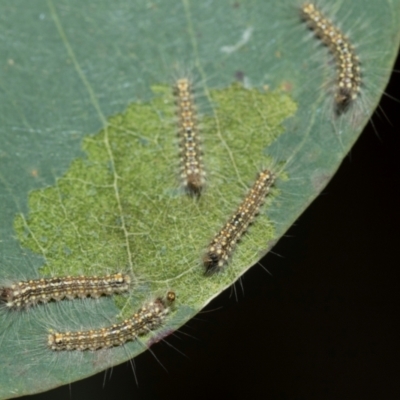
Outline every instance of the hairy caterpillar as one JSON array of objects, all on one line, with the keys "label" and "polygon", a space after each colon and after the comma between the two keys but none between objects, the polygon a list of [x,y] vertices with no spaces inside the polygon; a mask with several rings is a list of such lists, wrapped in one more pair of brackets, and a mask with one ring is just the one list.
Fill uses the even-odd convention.
[{"label": "hairy caterpillar", "polygon": [[335,110],[338,115],[347,110],[350,105],[359,95],[361,84],[361,75],[360,62],[358,57],[355,53],[354,49],[348,38],[328,19],[311,3],[305,3],[300,10],[301,17],[314,32],[317,37],[326,45],[327,45],[334,56],[336,61],[337,75],[337,88],[334,96],[335,102]]},{"label": "hairy caterpillar", "polygon": [[88,297],[97,298],[104,295],[111,295],[121,293],[128,290],[131,282],[131,277],[127,274],[117,273],[113,274],[94,276],[71,276],[44,278],[17,282],[7,286],[0,287],[0,301],[4,303],[9,309],[15,309],[32,306],[38,303],[46,303],[52,300],[57,301],[65,299],[84,298]]},{"label": "hairy caterpillar", "polygon": [[241,237],[247,230],[248,227],[258,212],[260,207],[263,203],[265,198],[274,182],[275,178],[274,174],[268,170],[264,170],[259,174],[257,179],[253,186],[237,210],[209,244],[207,251],[203,258],[203,262],[206,269],[206,274],[211,274],[222,268],[227,261]]},{"label": "hairy caterpillar", "polygon": [[204,171],[199,138],[198,124],[192,89],[192,83],[186,78],[182,78],[177,80],[174,86],[174,93],[176,101],[178,120],[181,151],[181,167],[182,169],[181,176],[184,186],[190,194],[199,195],[203,189],[205,173]]},{"label": "hairy caterpillar", "polygon": [[175,300],[176,296],[174,292],[170,291],[165,298],[159,297],[143,306],[134,314],[129,318],[118,324],[103,328],[84,331],[52,332],[48,335],[47,345],[51,350],[58,351],[67,350],[65,351],[76,350],[82,351],[87,350],[95,350],[117,346],[120,346],[129,341],[133,341],[139,336],[146,334],[150,331],[155,329],[161,325],[165,317],[170,312],[170,306]]}]

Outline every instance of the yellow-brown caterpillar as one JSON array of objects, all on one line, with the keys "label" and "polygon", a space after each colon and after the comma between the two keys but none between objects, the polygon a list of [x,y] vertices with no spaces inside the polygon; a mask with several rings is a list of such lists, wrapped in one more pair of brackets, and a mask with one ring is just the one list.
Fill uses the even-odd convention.
[{"label": "yellow-brown caterpillar", "polygon": [[199,137],[199,133],[197,115],[192,91],[192,85],[188,78],[182,78],[177,80],[174,86],[174,93],[176,101],[179,130],[181,153],[181,177],[183,181],[183,185],[190,195],[200,195],[205,183],[205,174],[203,166],[201,149]]},{"label": "yellow-brown caterpillar", "polygon": [[340,114],[347,110],[351,103],[356,99],[359,94],[361,85],[361,75],[360,62],[350,41],[344,34],[311,3],[305,3],[300,10],[301,17],[314,32],[317,37],[327,46],[335,57],[337,69],[337,88],[335,94],[336,113]]},{"label": "yellow-brown caterpillar", "polygon": [[138,337],[146,334],[162,325],[165,317],[170,311],[170,306],[175,300],[176,296],[174,292],[170,291],[164,298],[159,297],[143,306],[134,314],[129,318],[120,323],[103,328],[84,331],[54,332],[52,331],[48,336],[47,344],[50,349],[56,351],[69,351],[76,350],[80,351],[91,350],[93,351],[122,345],[129,341],[134,341]]},{"label": "yellow-brown caterpillar", "polygon": [[8,308],[13,309],[25,308],[40,303],[46,303],[50,301],[59,301],[65,299],[84,298],[88,297],[97,298],[104,295],[110,295],[122,293],[128,290],[131,282],[131,277],[127,274],[118,273],[99,276],[70,276],[46,278],[16,282],[8,286],[0,287],[0,302],[3,302]]},{"label": "yellow-brown caterpillar", "polygon": [[213,239],[209,245],[206,253],[203,258],[203,263],[206,269],[206,274],[211,274],[221,269],[228,260],[238,241],[245,232],[250,224],[258,213],[260,208],[264,201],[266,196],[274,182],[275,178],[274,174],[267,170],[263,170],[258,176],[256,181],[245,198],[236,211],[224,226]]}]

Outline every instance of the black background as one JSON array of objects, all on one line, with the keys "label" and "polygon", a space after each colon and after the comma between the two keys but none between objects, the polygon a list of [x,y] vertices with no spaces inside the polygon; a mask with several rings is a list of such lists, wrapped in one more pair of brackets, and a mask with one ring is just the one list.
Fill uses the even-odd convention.
[{"label": "black background", "polygon": [[[399,332],[396,327],[399,317],[399,263],[400,189],[400,104],[386,96],[380,104],[390,123],[379,110],[373,118],[374,129],[370,123],[331,182],[273,250],[261,261],[272,275],[255,266],[233,287],[214,300],[205,310],[165,342],[151,348],[163,367],[149,351],[135,358],[137,385],[130,363],[124,364],[85,380],[28,398],[33,400],[56,399],[198,399],[219,398],[235,399],[267,397],[273,399],[400,399]],[[387,93],[399,100],[400,74],[394,72]],[[395,68],[400,70],[400,57]]]}]

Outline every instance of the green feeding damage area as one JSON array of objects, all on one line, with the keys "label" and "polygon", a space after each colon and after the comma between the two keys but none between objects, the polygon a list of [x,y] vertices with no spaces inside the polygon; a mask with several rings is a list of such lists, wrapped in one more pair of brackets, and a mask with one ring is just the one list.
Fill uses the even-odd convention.
[{"label": "green feeding damage area", "polygon": [[88,274],[93,275],[128,270],[133,272],[137,286],[150,293],[162,289],[173,288],[178,294],[179,302],[197,307],[205,302],[218,285],[221,289],[232,281],[242,270],[259,259],[261,250],[266,249],[268,242],[276,238],[273,223],[268,220],[264,208],[236,251],[224,272],[202,287],[198,280],[203,276],[202,256],[209,242],[235,210],[255,180],[258,172],[272,164],[266,149],[283,131],[282,121],[295,113],[296,105],[284,91],[248,89],[239,84],[234,84],[225,89],[213,89],[195,97],[198,103],[198,127],[206,174],[205,189],[199,199],[188,196],[182,188],[180,180],[179,141],[175,102],[171,87],[163,85],[152,88],[155,96],[151,102],[131,104],[124,113],[111,117],[105,129],[84,139],[83,148],[87,156],[73,161],[68,171],[56,181],[55,186],[31,192],[29,198],[29,213],[26,219],[20,214],[14,224],[22,245],[43,256],[46,262],[39,272],[44,276]]}]

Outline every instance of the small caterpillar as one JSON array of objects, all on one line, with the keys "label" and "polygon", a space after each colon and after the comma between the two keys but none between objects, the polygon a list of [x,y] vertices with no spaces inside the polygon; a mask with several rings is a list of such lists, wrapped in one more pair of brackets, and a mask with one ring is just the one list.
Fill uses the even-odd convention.
[{"label": "small caterpillar", "polygon": [[55,332],[51,331],[48,337],[47,343],[49,348],[54,351],[69,351],[76,350],[80,351],[91,350],[93,351],[122,345],[129,341],[134,341],[139,336],[147,334],[148,332],[157,328],[162,324],[165,317],[170,312],[170,306],[175,300],[176,296],[174,292],[170,291],[165,298],[158,297],[153,301],[146,304],[129,318],[118,324],[115,324],[105,328],[83,331]]},{"label": "small caterpillar", "polygon": [[190,194],[199,196],[202,190],[205,182],[204,180],[205,174],[203,167],[200,144],[199,137],[197,116],[192,91],[192,85],[188,78],[182,78],[177,80],[174,86],[174,94],[176,98],[177,112],[179,120],[179,134],[180,138],[182,171],[181,176],[184,186]]},{"label": "small caterpillar", "polygon": [[203,263],[206,269],[206,274],[211,274],[222,268],[233,251],[237,242],[246,231],[248,227],[258,212],[275,180],[275,176],[269,170],[265,170],[259,173],[257,180],[237,210],[210,243],[207,251],[203,258]]},{"label": "small caterpillar", "polygon": [[348,38],[328,19],[311,3],[306,3],[301,7],[300,16],[314,32],[317,37],[321,39],[324,44],[327,45],[335,57],[337,69],[337,89],[334,97],[336,105],[336,112],[338,115],[347,110],[350,105],[359,95],[361,84],[361,75],[360,62]]},{"label": "small caterpillar", "polygon": [[131,277],[127,274],[118,273],[114,274],[99,276],[72,276],[44,278],[34,280],[22,281],[6,286],[0,287],[0,302],[5,303],[6,307],[13,309],[24,308],[40,303],[46,303],[52,300],[57,301],[65,299],[83,298],[87,297],[98,298],[103,295],[111,295],[121,293],[128,290],[131,282]]}]

